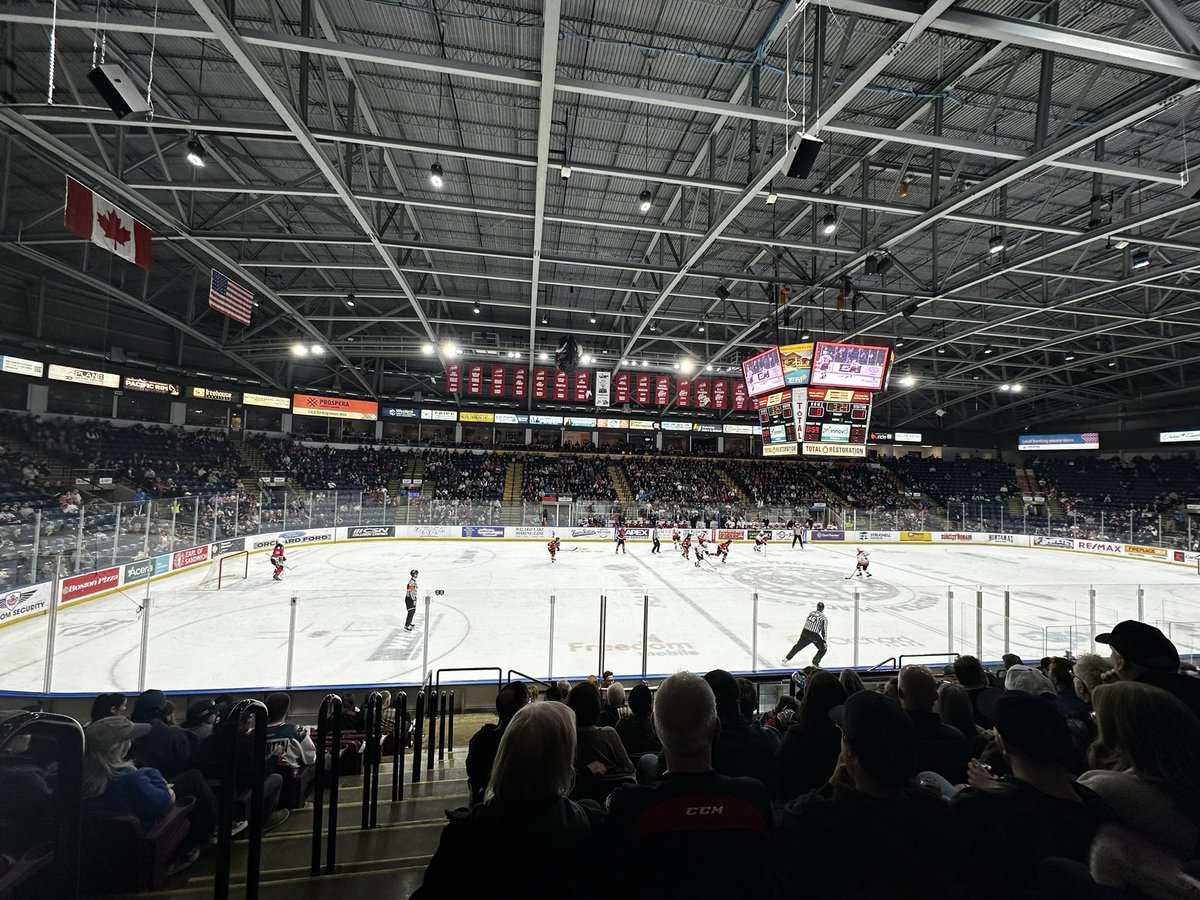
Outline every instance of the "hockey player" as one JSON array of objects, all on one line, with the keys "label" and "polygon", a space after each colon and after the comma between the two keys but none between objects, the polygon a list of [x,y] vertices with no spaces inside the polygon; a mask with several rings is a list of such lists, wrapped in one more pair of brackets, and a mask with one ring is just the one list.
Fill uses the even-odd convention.
[{"label": "hockey player", "polygon": [[682,554],[684,559],[690,559],[690,551],[692,539],[690,533],[685,534],[681,543]]},{"label": "hockey player", "polygon": [[286,560],[284,548],[281,542],[277,541],[270,555],[270,560],[274,566],[273,581],[281,581],[281,575],[283,571]]},{"label": "hockey player", "polygon": [[626,530],[623,526],[617,528],[615,539],[615,545],[614,556],[618,553],[626,554]]},{"label": "hockey player", "polygon": [[732,541],[727,539],[718,543],[715,551],[712,555],[720,557],[722,564],[727,563],[727,559]]},{"label": "hockey player", "polygon": [[672,531],[672,540],[674,549],[678,551],[680,549],[681,537],[678,527],[674,527]]},{"label": "hockey player", "polygon": [[417,598],[418,584],[417,582],[418,570],[415,569],[410,571],[410,577],[406,586],[405,603],[407,610],[405,630],[411,632],[414,628],[413,622],[417,606]]},{"label": "hockey player", "polygon": [[561,542],[559,537],[554,536],[547,544],[549,554],[552,563],[555,563],[556,554],[561,548]]},{"label": "hockey player", "polygon": [[769,538],[769,533],[765,530],[760,530],[755,537],[754,544],[755,542],[754,551],[757,552],[763,552]]},{"label": "hockey player", "polygon": [[855,576],[860,578],[866,575],[866,577],[873,577],[869,570],[869,553],[862,548],[858,548],[856,552],[856,557]]}]

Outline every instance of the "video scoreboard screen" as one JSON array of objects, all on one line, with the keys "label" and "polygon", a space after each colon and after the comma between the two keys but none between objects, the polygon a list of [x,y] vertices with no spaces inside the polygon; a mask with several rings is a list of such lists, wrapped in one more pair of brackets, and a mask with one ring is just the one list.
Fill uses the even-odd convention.
[{"label": "video scoreboard screen", "polygon": [[815,388],[799,388],[772,393],[756,398],[764,456],[796,455],[821,456],[865,456],[868,439],[872,397],[868,391]]},{"label": "video scoreboard screen", "polygon": [[888,347],[818,342],[815,346],[813,367],[809,383],[814,386],[833,387],[877,391],[883,388],[891,351]]},{"label": "video scoreboard screen", "polygon": [[782,447],[789,444],[790,454],[798,453],[797,444],[801,427],[797,415],[797,395],[802,398],[803,390],[785,390],[755,398],[758,408],[763,448],[774,447],[773,454],[785,452]]},{"label": "video scoreboard screen", "polygon": [[750,397],[756,397],[773,391],[777,391],[785,386],[783,366],[779,347],[772,347],[768,351],[743,361],[742,366],[747,392]]},{"label": "video scoreboard screen", "polygon": [[866,445],[871,407],[871,394],[866,391],[859,391],[817,388],[809,388],[806,393],[803,412],[803,442],[809,443]]}]

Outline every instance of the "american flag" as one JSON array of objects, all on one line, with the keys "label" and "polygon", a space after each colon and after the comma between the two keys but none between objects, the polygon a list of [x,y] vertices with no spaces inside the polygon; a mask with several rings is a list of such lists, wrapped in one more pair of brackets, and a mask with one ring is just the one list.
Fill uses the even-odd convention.
[{"label": "american flag", "polygon": [[250,325],[253,305],[253,293],[227,276],[213,269],[209,297],[209,307],[245,325]]}]

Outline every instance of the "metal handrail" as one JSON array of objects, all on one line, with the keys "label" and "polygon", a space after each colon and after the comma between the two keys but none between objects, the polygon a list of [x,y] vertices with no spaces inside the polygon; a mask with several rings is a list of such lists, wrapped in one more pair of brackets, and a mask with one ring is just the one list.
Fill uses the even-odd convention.
[{"label": "metal handrail", "polygon": [[323,699],[318,712],[317,737],[317,753],[313,799],[313,817],[310,874],[314,877],[322,873],[320,864],[323,820],[324,786],[327,753],[331,753],[329,803],[329,826],[324,874],[332,874],[335,870],[338,803],[337,805],[340,756],[341,724],[343,708],[341,697],[331,693]]},{"label": "metal handrail", "polygon": [[228,900],[232,860],[232,839],[233,809],[239,772],[237,746],[246,718],[251,716],[254,721],[253,757],[249,774],[251,795],[250,801],[245,892],[245,900],[256,900],[259,894],[266,766],[267,709],[261,701],[247,699],[238,702],[223,716],[224,746],[218,828],[218,843],[214,890],[214,900]]},{"label": "metal handrail", "polygon": [[424,689],[417,693],[415,702],[413,750],[412,780],[415,785],[421,781],[421,760],[425,714],[426,694]]},{"label": "metal handrail", "polygon": [[533,677],[514,669],[509,669],[506,676],[507,684],[513,681],[512,675],[516,675],[523,679],[543,686],[548,688],[552,686],[552,683]]},{"label": "metal handrail", "polygon": [[434,691],[440,693],[440,681],[442,673],[457,672],[488,672],[495,671],[497,674],[497,693],[502,685],[503,669],[500,667],[490,666],[488,667],[461,667],[441,668],[436,671],[436,677],[431,685]]},{"label": "metal handrail", "polygon": [[956,660],[960,657],[959,653],[952,651],[948,651],[943,653],[906,654],[900,655],[897,661],[897,668],[903,669],[905,659],[938,658],[952,657]]},{"label": "metal handrail", "polygon": [[57,775],[55,783],[55,833],[53,863],[50,867],[52,890],[57,896],[74,897],[78,894],[81,842],[82,798],[82,778],[85,742],[83,729],[78,722],[64,715],[38,712],[21,712],[0,723],[0,753],[15,738],[24,734],[41,734],[54,739],[56,749]]},{"label": "metal handrail", "polygon": [[383,697],[379,691],[373,691],[368,695],[364,708],[364,731],[363,790],[361,824],[362,829],[378,827],[378,788],[381,759],[382,729],[382,711]]},{"label": "metal handrail", "polygon": [[446,741],[447,709],[450,698],[454,697],[451,691],[448,698],[447,692],[441,692],[439,699],[439,725],[438,748],[438,761],[442,762],[445,758]]},{"label": "metal handrail", "polygon": [[898,662],[897,657],[893,656],[886,659],[868,669],[867,672],[872,672],[883,668],[886,664],[891,663],[893,668],[898,668]]},{"label": "metal handrail", "polygon": [[399,691],[394,699],[393,708],[396,713],[393,723],[393,745],[392,802],[404,800],[404,781],[403,774],[405,746],[408,740],[408,700],[406,691]]}]

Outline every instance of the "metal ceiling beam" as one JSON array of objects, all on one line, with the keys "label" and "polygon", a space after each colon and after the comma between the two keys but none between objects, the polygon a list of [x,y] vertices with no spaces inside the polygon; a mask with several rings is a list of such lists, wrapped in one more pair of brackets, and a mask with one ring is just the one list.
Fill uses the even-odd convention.
[{"label": "metal ceiling beam", "polygon": [[[539,91],[538,125],[536,151],[535,188],[529,305],[528,336],[529,356],[528,362],[529,376],[532,382],[533,354],[536,344],[543,241],[546,218],[547,180],[556,83],[558,46],[560,38],[561,0],[544,0],[543,11],[541,57],[541,83]],[[532,390],[529,394],[532,405]]]},{"label": "metal ceiling beam", "polygon": [[[1163,49],[1155,46],[1098,35],[1078,30],[962,8],[946,10],[939,18],[936,31],[1050,51],[1090,62],[1102,62],[1149,73],[1200,81],[1200,55]],[[853,13],[900,22],[914,22],[921,13],[924,4],[910,0],[816,0],[821,4],[840,12]]]},{"label": "metal ceiling beam", "polygon": [[[272,107],[281,120],[294,135],[297,143],[334,189],[348,212],[371,242],[376,252],[388,268],[393,279],[408,298],[430,341],[436,342],[436,336],[399,266],[381,242],[370,219],[359,206],[336,167],[323,152],[297,112],[266,73],[258,59],[250,54],[237,31],[224,15],[208,0],[189,0],[191,6],[212,30],[216,38]],[[373,387],[345,361],[353,377],[374,397]]]},{"label": "metal ceiling beam", "polygon": [[1143,0],[1145,5],[1183,51],[1194,54],[1200,52],[1200,37],[1197,33],[1196,27],[1187,17],[1181,8],[1172,0]]}]

